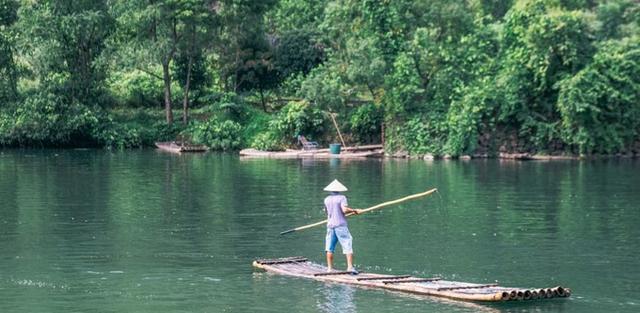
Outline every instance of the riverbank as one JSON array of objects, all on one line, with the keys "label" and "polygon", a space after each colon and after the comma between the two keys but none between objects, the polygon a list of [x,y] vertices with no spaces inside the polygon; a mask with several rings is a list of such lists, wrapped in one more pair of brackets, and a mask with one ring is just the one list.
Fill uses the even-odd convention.
[{"label": "riverbank", "polygon": [[[197,144],[206,144],[214,151],[237,151],[241,156],[285,158],[300,157],[332,157],[327,149],[319,149],[315,153],[295,149],[301,148],[291,140],[270,137],[270,121],[276,117],[255,109],[247,110],[247,116],[240,122],[225,120],[211,107],[204,107],[191,110],[191,121],[187,124],[176,122],[170,125],[163,120],[162,111],[157,109],[126,109],[122,108],[100,111],[99,118],[78,130],[55,140],[48,135],[55,132],[51,129],[40,129],[34,124],[26,129],[11,127],[5,123],[0,129],[0,147],[17,148],[104,148],[111,149],[152,148],[157,141],[187,140]],[[530,152],[538,150],[535,147],[521,143],[509,136],[503,134],[492,141],[489,135],[481,136],[475,153],[457,155],[422,154],[410,153],[404,150],[391,152],[381,145],[362,145],[361,147],[376,147],[364,153],[345,155],[340,157],[382,157],[432,160],[443,159],[458,159],[462,160],[491,158],[519,160],[569,160],[615,158],[640,158],[640,141],[625,148],[626,153],[604,154],[574,154],[565,152],[562,145],[550,144],[546,153]],[[323,133],[316,136],[324,147],[334,140],[328,127]],[[260,146],[275,146],[283,151],[261,151]],[[355,148],[359,145],[356,139],[349,136],[348,140]],[[387,140],[392,143],[395,138],[387,134]],[[442,146],[435,149],[442,150]]]},{"label": "riverbank", "polygon": [[476,154],[456,156],[445,155],[443,156],[436,156],[431,154],[417,155],[410,155],[405,152],[398,152],[394,153],[386,153],[384,156],[389,158],[435,160],[450,160],[455,159],[460,160],[483,159],[492,159],[515,160],[523,161],[532,160],[544,161],[563,160],[577,160],[600,159],[612,159],[616,158],[627,159],[635,159],[640,158],[640,154],[636,153],[624,154],[602,155],[604,154],[584,155],[560,154],[555,155],[528,153],[508,153],[504,152],[493,155],[483,154]]},{"label": "riverbank", "polygon": [[536,161],[588,160],[591,159],[612,159],[616,158],[627,159],[633,159],[640,158],[640,154],[591,155],[579,155],[561,154],[555,155],[523,153],[501,153],[493,155],[483,154],[478,154],[455,156],[446,155],[442,156],[435,156],[431,154],[417,155],[410,155],[405,152],[385,153],[381,145],[360,146],[359,150],[342,152],[339,154],[330,154],[329,149],[305,150],[300,150],[288,149],[285,151],[262,151],[250,148],[239,151],[240,157],[273,158],[356,158],[369,157],[399,159],[447,160],[495,159],[525,161],[531,160]]},{"label": "riverbank", "polygon": [[[493,155],[483,154],[478,154],[455,156],[443,155],[445,156],[435,156],[431,154],[417,155],[410,155],[405,152],[387,153],[383,148],[360,151],[343,151],[339,154],[331,154],[329,149],[319,149],[315,151],[288,149],[284,151],[263,151],[249,148],[230,153],[236,154],[243,158],[263,158],[284,159],[307,158],[323,159],[336,158],[372,158],[395,159],[403,159],[433,161],[438,161],[457,160],[466,161],[474,159],[494,159],[520,161],[556,161],[579,160],[620,159],[640,159],[640,154],[588,155],[555,155],[520,153],[501,153]],[[0,152],[14,150],[36,150],[49,149],[52,147],[0,147]],[[70,150],[68,151],[90,149],[101,150],[106,148],[86,147],[55,147],[55,149]],[[162,150],[153,145],[144,145],[144,146],[117,150],[130,151],[144,149],[151,149]],[[214,153],[223,151],[208,150],[194,153]]]}]

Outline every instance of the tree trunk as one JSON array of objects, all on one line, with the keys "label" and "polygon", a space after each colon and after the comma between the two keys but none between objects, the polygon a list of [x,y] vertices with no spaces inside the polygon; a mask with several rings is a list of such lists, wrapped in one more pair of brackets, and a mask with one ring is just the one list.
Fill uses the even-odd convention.
[{"label": "tree trunk", "polygon": [[164,97],[166,116],[166,120],[168,124],[172,124],[173,120],[172,108],[171,91],[171,81],[169,69],[170,59],[165,62],[162,62],[163,73],[164,89]]},{"label": "tree trunk", "polygon": [[372,102],[375,103],[376,99],[376,95],[374,90],[372,86],[368,83],[366,84],[368,89],[371,94],[372,98]]},{"label": "tree trunk", "polygon": [[259,91],[261,99],[261,101],[263,109],[264,112],[267,113],[267,109],[264,97],[264,95],[262,87],[259,87]]},{"label": "tree trunk", "polygon": [[185,86],[183,102],[183,122],[186,126],[188,119],[189,97],[191,74],[192,70],[193,56],[191,55],[190,54],[188,64],[186,81]]},{"label": "tree trunk", "polygon": [[383,150],[385,147],[385,125],[384,120],[381,124],[381,143],[383,147]]}]

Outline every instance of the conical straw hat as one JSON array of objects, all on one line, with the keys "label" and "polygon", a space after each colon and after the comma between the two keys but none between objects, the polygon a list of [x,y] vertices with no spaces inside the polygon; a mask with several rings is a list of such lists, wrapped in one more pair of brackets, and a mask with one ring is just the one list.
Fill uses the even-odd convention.
[{"label": "conical straw hat", "polygon": [[324,188],[325,191],[334,192],[344,192],[348,190],[347,188],[336,179],[329,184],[329,185]]}]

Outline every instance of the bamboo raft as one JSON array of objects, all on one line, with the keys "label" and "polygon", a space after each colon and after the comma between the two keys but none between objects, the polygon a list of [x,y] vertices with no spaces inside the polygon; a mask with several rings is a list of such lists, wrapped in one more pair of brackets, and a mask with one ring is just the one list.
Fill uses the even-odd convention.
[{"label": "bamboo raft", "polygon": [[496,283],[484,284],[479,284],[444,280],[439,277],[422,278],[411,275],[389,275],[360,272],[357,276],[345,271],[335,271],[328,272],[328,268],[322,265],[316,264],[303,257],[288,257],[275,259],[261,259],[253,261],[253,266],[271,272],[284,275],[306,278],[327,282],[349,284],[364,287],[380,288],[408,293],[441,297],[458,300],[472,301],[495,302],[501,301],[538,300],[556,298],[565,298],[571,296],[571,290],[560,286],[552,288],[524,288],[502,287]]},{"label": "bamboo raft", "polygon": [[383,145],[367,145],[365,146],[343,147],[340,154],[331,154],[329,149],[298,150],[288,149],[285,151],[264,151],[252,149],[244,149],[240,151],[240,156],[245,157],[276,158],[286,159],[305,158],[327,159],[328,158],[340,158],[344,159],[353,158],[360,158],[383,157],[384,153]]},{"label": "bamboo raft", "polygon": [[179,142],[171,141],[173,142],[155,142],[156,147],[162,150],[174,153],[195,152],[204,152],[208,150],[208,147],[201,145],[196,145]]}]

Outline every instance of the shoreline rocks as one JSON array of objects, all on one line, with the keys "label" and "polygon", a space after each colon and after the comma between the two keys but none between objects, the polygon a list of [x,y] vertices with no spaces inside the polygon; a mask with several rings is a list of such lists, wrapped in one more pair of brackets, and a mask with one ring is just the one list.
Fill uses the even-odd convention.
[{"label": "shoreline rocks", "polygon": [[640,154],[624,154],[602,155],[554,155],[542,154],[520,153],[510,153],[502,152],[496,155],[489,155],[485,153],[481,154],[463,155],[457,156],[447,155],[435,155],[430,153],[417,155],[412,155],[404,151],[396,153],[385,153],[385,157],[391,158],[414,159],[421,159],[426,161],[443,160],[461,160],[468,161],[474,159],[496,159],[503,160],[526,161],[534,161],[579,160],[619,159],[633,159],[640,158]]}]

